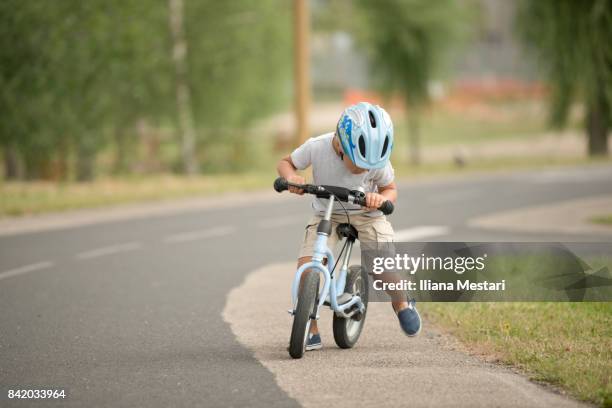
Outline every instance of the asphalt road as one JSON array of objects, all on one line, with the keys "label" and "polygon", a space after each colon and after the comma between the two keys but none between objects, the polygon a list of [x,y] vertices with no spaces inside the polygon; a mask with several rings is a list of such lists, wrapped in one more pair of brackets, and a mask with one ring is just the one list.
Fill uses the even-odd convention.
[{"label": "asphalt road", "polygon": [[[274,376],[249,349],[240,344],[222,316],[229,292],[242,284],[248,273],[272,263],[294,261],[310,210],[308,200],[297,196],[287,199],[256,200],[226,207],[206,208],[75,227],[0,236],[0,406],[27,406],[31,402],[6,399],[7,389],[65,389],[68,397],[55,403],[62,406],[242,406],[283,407],[300,405],[279,386]],[[417,239],[461,241],[554,241],[611,240],[600,235],[574,235],[554,233],[525,233],[484,230],[468,227],[470,219],[496,212],[612,193],[612,166],[538,172],[527,172],[405,184],[400,187],[399,203],[391,220],[397,232]],[[254,293],[241,299],[244,307],[267,301]],[[38,405],[54,405],[50,400]]]}]

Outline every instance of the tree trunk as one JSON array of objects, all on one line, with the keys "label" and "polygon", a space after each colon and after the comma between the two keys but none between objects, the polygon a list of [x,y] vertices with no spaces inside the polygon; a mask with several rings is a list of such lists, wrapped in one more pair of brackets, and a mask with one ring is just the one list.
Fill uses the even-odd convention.
[{"label": "tree trunk", "polygon": [[295,97],[296,139],[294,145],[298,146],[305,142],[309,136],[309,113],[311,100],[310,87],[310,68],[309,37],[310,33],[309,22],[309,0],[295,0],[293,3],[294,25],[294,69],[295,77],[294,81]]},{"label": "tree trunk", "polygon": [[58,149],[57,168],[57,176],[59,180],[67,181],[69,179],[70,159],[70,146],[69,142],[66,138],[62,138],[59,143]]},{"label": "tree trunk", "polygon": [[94,176],[95,154],[95,150],[91,149],[84,137],[78,143],[77,151],[76,170],[76,179],[80,182],[84,182],[93,180]]},{"label": "tree trunk", "polygon": [[586,125],[588,137],[588,152],[590,156],[608,155],[608,135],[611,123],[610,112],[610,108],[604,95],[603,94],[603,90],[600,89],[599,94],[594,102],[589,105],[586,120]]},{"label": "tree trunk", "polygon": [[194,174],[198,172],[198,165],[195,155],[195,132],[192,111],[190,90],[188,85],[186,57],[187,55],[187,45],[184,33],[184,11],[183,0],[169,0],[169,21],[173,44],[173,50],[172,54],[174,63],[175,72],[177,107],[179,130],[181,136],[182,154],[184,171],[188,174]]},{"label": "tree trunk", "polygon": [[125,126],[120,126],[114,129],[115,153],[115,159],[113,167],[113,172],[116,174],[122,174],[128,172],[128,142],[127,131]]},{"label": "tree trunk", "polygon": [[421,154],[420,125],[419,114],[414,108],[408,110],[407,117],[408,122],[409,144],[409,150],[410,164],[417,166],[421,164]]},{"label": "tree trunk", "polygon": [[12,144],[4,147],[4,163],[5,167],[4,178],[7,180],[16,180],[22,178],[23,174],[19,156],[16,148]]},{"label": "tree trunk", "polygon": [[48,153],[39,149],[30,149],[24,156],[24,178],[29,181],[34,180],[38,180],[45,179],[45,176],[48,175],[49,161]]}]

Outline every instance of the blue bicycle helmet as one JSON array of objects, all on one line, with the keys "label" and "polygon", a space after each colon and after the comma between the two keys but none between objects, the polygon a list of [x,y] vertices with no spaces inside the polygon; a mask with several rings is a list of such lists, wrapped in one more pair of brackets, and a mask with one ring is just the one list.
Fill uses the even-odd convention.
[{"label": "blue bicycle helmet", "polygon": [[355,165],[364,169],[376,169],[383,168],[388,162],[393,146],[393,125],[390,117],[386,111],[379,106],[365,102],[361,102],[345,109],[339,120],[336,131],[345,154],[349,156]]}]

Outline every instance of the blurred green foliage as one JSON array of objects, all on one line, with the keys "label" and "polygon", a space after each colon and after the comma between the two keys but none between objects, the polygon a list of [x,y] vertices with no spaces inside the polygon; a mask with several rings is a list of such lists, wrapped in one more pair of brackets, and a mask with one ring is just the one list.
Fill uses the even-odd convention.
[{"label": "blurred green foliage", "polygon": [[551,122],[554,126],[561,127],[565,125],[573,102],[581,99],[586,107],[585,125],[589,139],[589,154],[606,154],[608,134],[612,124],[612,1],[606,0],[521,0],[517,17],[517,27],[527,48],[538,56],[541,65],[548,78],[551,88]]},{"label": "blurred green foliage", "polygon": [[420,105],[427,102],[428,96],[427,86],[430,80],[443,73],[446,59],[452,51],[457,51],[457,46],[476,30],[480,11],[479,2],[472,0],[440,0],[436,1],[416,0],[317,0],[321,7],[313,8],[313,23],[315,29],[321,31],[336,31],[341,30],[349,32],[364,50],[374,71],[372,77],[374,83],[380,90],[390,93],[400,92],[410,105]]},{"label": "blurred green foliage", "polygon": [[440,68],[446,54],[456,41],[462,25],[467,21],[457,1],[449,0],[428,1],[424,0],[362,0],[358,2],[361,18],[359,24],[368,28],[360,31],[360,38],[370,51],[370,60],[378,78],[378,85],[386,92],[401,91],[408,106],[413,107],[423,104],[428,98],[428,84]]},{"label": "blurred green foliage", "polygon": [[429,99],[428,88],[436,72],[440,70],[444,58],[451,47],[457,40],[463,24],[469,21],[463,13],[457,0],[361,0],[358,2],[361,18],[357,20],[359,24],[369,28],[361,31],[361,39],[369,50],[371,64],[375,71],[378,84],[381,90],[388,94],[400,92],[404,99],[408,111],[410,159],[413,164],[421,163],[420,144],[420,109]]},{"label": "blurred green foliage", "polygon": [[[116,170],[123,171],[129,166],[139,123],[148,123],[150,127],[165,128],[172,136],[176,127],[176,102],[168,3],[164,1],[150,2],[139,0],[76,0],[38,1],[6,0],[0,3],[0,148],[4,154],[5,178],[66,178],[91,179],[95,172],[95,159],[101,149],[116,149]],[[287,98],[284,92],[290,64],[290,4],[281,0],[233,0],[227,3],[208,0],[185,0],[185,23],[189,88],[192,93],[192,108],[197,127],[199,152],[205,156],[205,146],[228,134],[235,135],[224,142],[239,147],[249,142],[236,131],[269,112]]]}]

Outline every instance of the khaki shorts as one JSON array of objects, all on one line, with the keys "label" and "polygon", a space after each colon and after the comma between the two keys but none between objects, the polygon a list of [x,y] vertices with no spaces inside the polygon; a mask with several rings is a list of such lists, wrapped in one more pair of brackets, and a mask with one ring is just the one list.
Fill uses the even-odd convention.
[{"label": "khaki shorts", "polygon": [[[376,217],[371,217],[361,214],[350,215],[351,224],[357,229],[360,242],[393,242],[394,234],[393,228],[384,215]],[[314,246],[317,236],[317,227],[323,216],[314,215],[310,220],[306,226],[303,241],[299,253],[299,258],[312,256],[314,251]],[[332,233],[328,239],[327,244],[329,248],[334,249],[339,240],[336,230],[338,224],[347,222],[347,218],[345,214],[333,214],[331,219],[332,223]]]}]

